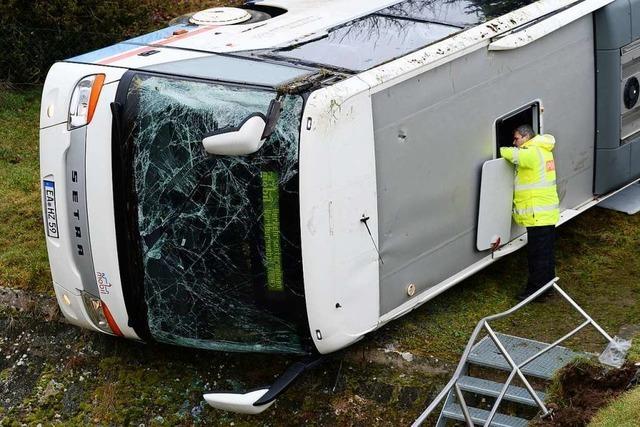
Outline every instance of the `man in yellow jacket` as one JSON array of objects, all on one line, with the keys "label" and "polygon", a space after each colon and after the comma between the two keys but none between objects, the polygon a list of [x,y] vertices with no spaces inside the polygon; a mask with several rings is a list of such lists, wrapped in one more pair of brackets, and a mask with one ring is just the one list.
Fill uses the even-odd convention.
[{"label": "man in yellow jacket", "polygon": [[559,201],[557,193],[555,164],[552,152],[555,144],[555,138],[551,135],[536,135],[530,125],[521,125],[514,132],[513,148],[504,147],[500,149],[501,156],[516,166],[513,206],[513,217],[516,223],[527,228],[528,240],[527,252],[528,256],[529,277],[525,290],[517,296],[519,300],[523,300],[555,277],[555,258],[554,254],[555,226],[559,219]]}]

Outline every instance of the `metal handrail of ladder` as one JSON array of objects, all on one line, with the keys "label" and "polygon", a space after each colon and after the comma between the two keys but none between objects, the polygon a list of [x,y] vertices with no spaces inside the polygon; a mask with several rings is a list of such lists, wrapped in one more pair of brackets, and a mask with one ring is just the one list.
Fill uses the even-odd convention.
[{"label": "metal handrail of ladder", "polygon": [[[614,339],[590,317],[557,283],[560,278],[556,277],[534,293],[507,311],[486,317],[479,321],[474,330],[463,353],[461,360],[449,382],[426,409],[413,423],[412,427],[420,426],[450,392],[453,387],[459,400],[467,427],[473,427],[474,425],[460,388],[457,383],[461,376],[466,362],[477,338],[482,329],[486,329],[489,336],[496,346],[500,353],[504,356],[511,368],[509,376],[495,401],[484,426],[489,427],[494,418],[498,408],[505,395],[510,384],[516,375],[518,376],[544,415],[548,415],[549,411],[522,372],[523,368],[537,358],[546,353],[590,324],[607,339],[610,343],[614,343]],[[508,316],[528,304],[539,296],[551,289],[555,289],[569,304],[585,318],[584,322],[570,332],[519,364],[514,361],[489,324],[489,322]]]}]

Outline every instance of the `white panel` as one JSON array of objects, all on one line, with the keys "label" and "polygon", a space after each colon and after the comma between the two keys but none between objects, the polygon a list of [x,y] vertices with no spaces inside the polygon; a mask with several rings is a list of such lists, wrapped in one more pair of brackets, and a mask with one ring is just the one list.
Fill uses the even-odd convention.
[{"label": "white panel", "polygon": [[115,229],[113,194],[111,152],[111,134],[112,114],[110,110],[110,103],[114,100],[118,82],[114,82],[103,88],[93,119],[87,130],[86,157],[86,193],[91,245],[96,276],[96,281],[99,285],[101,300],[105,302],[123,334],[127,337],[137,339],[138,337],[128,325],[128,317],[125,306],[120,277]]},{"label": "white panel", "polygon": [[[42,188],[43,179],[55,181],[56,203],[59,238],[50,237],[44,234],[46,240],[48,255],[53,281],[68,290],[82,289],[82,285],[80,275],[73,261],[71,243],[69,239],[64,236],[69,236],[68,223],[69,210],[65,194],[67,193],[66,170],[65,160],[67,151],[70,146],[70,136],[65,124],[47,128],[40,131],[40,165],[41,175],[39,184]],[[44,199],[42,202],[44,207]]]},{"label": "white panel", "polygon": [[520,31],[515,32],[492,42],[489,46],[489,50],[499,51],[502,50],[510,50],[523,47],[565,26],[594,11],[607,5],[614,0],[593,0],[591,1],[585,1],[545,19]]},{"label": "white panel", "polygon": [[77,83],[84,77],[88,75],[101,73],[105,75],[105,84],[119,80],[122,75],[126,70],[116,68],[84,64],[58,62],[53,65],[47,76],[43,90],[42,96],[40,118],[40,127],[43,128],[57,124],[66,123],[68,119],[68,111],[72,93]]},{"label": "white panel", "polygon": [[482,172],[480,198],[478,218],[477,249],[483,251],[491,248],[493,242],[500,238],[501,245],[509,242],[511,234],[511,220],[514,185],[514,168],[507,160],[500,158],[483,163]]},{"label": "white panel", "polygon": [[71,291],[61,286],[54,282],[53,285],[56,296],[60,309],[68,322],[74,325],[99,332],[104,333],[91,322],[85,306],[79,291],[75,290]]},{"label": "white panel", "polygon": [[[131,49],[105,58],[98,61],[101,64],[118,67],[135,68],[141,68],[158,64],[179,61],[208,56],[208,53],[191,51],[176,49],[165,49],[158,47],[149,47],[145,46],[139,47],[131,44]],[[140,54],[148,52],[154,50],[158,51],[158,53],[150,56],[141,56]]]},{"label": "white panel", "polygon": [[357,1],[331,0],[274,0],[276,1],[261,2],[260,5],[276,6],[287,10],[287,13],[268,20],[252,24],[221,26],[201,27],[204,31],[181,37],[176,37],[174,42],[170,38],[160,43],[168,46],[212,52],[228,52],[269,48],[279,46],[287,46],[311,38],[316,38],[324,33],[329,29],[379,10],[398,2],[398,0],[361,0]]},{"label": "white panel", "polygon": [[[339,84],[313,93],[308,100],[304,114],[300,145],[300,196],[302,251],[306,300],[311,334],[320,353],[327,353],[349,345],[377,326],[379,314],[379,268],[377,251],[377,200],[371,100],[365,84],[353,78]],[[371,237],[361,218],[367,216]],[[358,95],[345,99],[344,94],[358,92]]]}]

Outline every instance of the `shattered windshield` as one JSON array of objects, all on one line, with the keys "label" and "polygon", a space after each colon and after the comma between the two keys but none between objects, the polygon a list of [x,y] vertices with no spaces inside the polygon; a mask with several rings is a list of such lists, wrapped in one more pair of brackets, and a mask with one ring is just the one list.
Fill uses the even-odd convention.
[{"label": "shattered windshield", "polygon": [[302,277],[299,220],[298,176],[298,141],[303,99],[297,96],[284,97],[283,111],[275,131],[256,154],[245,156],[214,156],[206,153],[202,145],[203,136],[217,129],[238,126],[248,115],[258,112],[265,114],[276,95],[273,91],[139,74],[130,83],[125,107],[128,120],[128,143],[133,145],[130,167],[135,189],[138,245],[143,269],[143,283],[150,334],[158,341],[175,344],[227,351],[304,352],[308,333]]}]

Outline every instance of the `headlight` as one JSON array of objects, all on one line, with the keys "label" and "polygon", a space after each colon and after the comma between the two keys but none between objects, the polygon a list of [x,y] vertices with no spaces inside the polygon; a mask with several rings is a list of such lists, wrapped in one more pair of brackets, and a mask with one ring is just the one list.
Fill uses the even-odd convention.
[{"label": "headlight", "polygon": [[102,74],[98,74],[85,77],[78,82],[73,92],[69,108],[68,130],[84,126],[91,122],[103,84],[106,76]]},{"label": "headlight", "polygon": [[86,309],[93,324],[103,332],[114,335],[124,336],[119,328],[105,303],[98,298],[88,293],[81,291],[82,298]]}]

